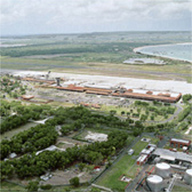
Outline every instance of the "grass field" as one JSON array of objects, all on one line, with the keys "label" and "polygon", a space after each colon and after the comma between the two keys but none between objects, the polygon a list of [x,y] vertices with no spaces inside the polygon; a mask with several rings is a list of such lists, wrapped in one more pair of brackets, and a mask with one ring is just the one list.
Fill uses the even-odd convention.
[{"label": "grass field", "polygon": [[173,188],[172,192],[191,192],[192,190],[192,188],[190,189],[184,187],[178,186],[175,185]]},{"label": "grass field", "polygon": [[[120,181],[119,178],[124,174],[129,177],[133,179],[136,175],[141,169],[141,167],[135,164],[136,160],[134,157],[127,154],[126,154],[115,164],[111,167],[111,169],[104,174],[97,182],[98,185],[101,185],[110,188],[114,190],[117,189],[117,191],[124,191],[125,187],[126,187],[127,183]],[[139,141],[134,145],[133,150],[134,148],[134,156],[138,156],[143,148],[144,148],[149,144],[146,142]],[[152,138],[151,138],[151,142],[154,143],[156,140]],[[146,138],[150,138],[150,137],[144,137]]]},{"label": "grass field", "polygon": [[95,74],[128,77],[152,79],[163,79],[184,80],[191,81],[190,73],[191,69],[190,63],[167,59],[162,59],[168,64],[164,66],[148,65],[131,65],[123,64],[123,61],[130,58],[149,57],[134,53],[133,49],[140,46],[164,44],[172,43],[185,42],[189,41],[190,37],[190,32],[171,32],[167,33],[159,32],[120,32],[118,33],[99,33],[64,35],[48,35],[32,36],[15,38],[11,41],[3,42],[9,44],[23,43],[27,46],[19,47],[12,47],[2,48],[1,53],[1,68],[17,69],[46,70],[52,70],[62,72],[82,73],[89,74]]},{"label": "grass field", "polygon": [[[1,181],[0,190],[2,192],[27,192],[27,190],[25,188],[15,184],[13,184],[3,181],[2,183]],[[76,189],[72,187],[68,186],[64,187],[54,187],[47,191],[54,192],[63,192],[72,191],[76,191]],[[84,190],[88,187],[83,186],[78,188],[80,191],[84,189]],[[45,191],[44,189],[43,191]]]},{"label": "grass field", "polygon": [[18,129],[14,129],[10,131],[6,132],[5,133],[1,135],[0,140],[1,141],[3,139],[8,139],[17,134],[20,132],[22,132],[22,131],[30,129],[30,128],[35,126],[38,124],[31,122],[30,122],[26,124],[17,128]]},{"label": "grass field", "polygon": [[19,191],[23,192],[21,191],[27,191],[25,188],[15,184],[10,183],[3,181],[5,182],[1,182],[0,189],[1,192],[21,192]]},{"label": "grass field", "polygon": [[124,191],[124,190],[126,186],[128,184],[119,180],[120,176],[124,174],[127,175],[129,170],[131,169],[135,162],[135,159],[132,159],[131,156],[127,155],[125,155],[121,160],[114,165],[110,171],[109,171],[103,176],[99,180],[97,184],[100,185],[111,188],[112,189],[117,189],[119,191]]},{"label": "grass field", "polygon": [[[131,113],[130,114],[129,116],[133,119],[132,114],[136,113],[138,113],[137,109],[139,109],[139,106],[138,108],[133,104],[130,105],[126,107],[112,106],[111,104],[110,106],[106,105],[102,105],[100,110],[105,112],[110,113],[111,110],[115,110],[116,111],[116,115],[121,116],[125,118],[127,117],[127,112]],[[171,114],[167,114],[167,118],[166,118],[162,115],[154,115],[154,113],[149,111],[149,114],[147,119],[148,121],[152,120],[150,118],[153,114],[154,118],[154,121],[163,121],[171,117],[172,116]],[[143,106],[143,108],[140,108],[140,111],[139,113],[140,115],[141,118],[142,113],[144,115],[146,115],[146,110]],[[121,113],[122,111],[126,113],[123,116]],[[154,106],[151,101],[150,106]],[[158,107],[159,110],[162,107]],[[135,118],[136,120],[140,118],[138,118]],[[131,101],[129,98],[129,102]],[[131,112],[132,109],[132,113]]]}]

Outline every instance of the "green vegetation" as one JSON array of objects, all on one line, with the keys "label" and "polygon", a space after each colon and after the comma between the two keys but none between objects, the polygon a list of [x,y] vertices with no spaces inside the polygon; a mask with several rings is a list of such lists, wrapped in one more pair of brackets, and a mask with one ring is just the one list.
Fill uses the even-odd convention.
[{"label": "green vegetation", "polygon": [[13,192],[19,191],[17,192],[24,192],[25,191],[26,192],[26,189],[23,187],[16,184],[11,183],[4,181],[2,182],[1,183],[0,189],[2,192],[6,191],[4,192],[8,191]]},{"label": "green vegetation", "polygon": [[[100,185],[111,188],[111,189],[115,191],[115,190],[120,191],[124,191],[125,187],[127,184],[127,183],[120,181],[120,177],[124,174],[128,177],[134,179],[136,175],[141,168],[142,167],[139,167],[135,164],[136,160],[134,157],[126,154],[116,163],[111,167],[109,171],[108,171],[99,179],[97,183]],[[143,148],[145,148],[148,144],[147,142],[139,141],[131,148],[134,149],[134,156],[138,156]],[[155,143],[157,139],[149,137],[144,137],[146,138],[150,138],[152,143]]]},{"label": "green vegetation", "polygon": [[79,178],[77,177],[73,177],[75,178],[70,179],[70,181],[69,181],[71,185],[75,186],[73,187],[78,187],[80,183],[79,182]]},{"label": "green vegetation", "polygon": [[127,138],[127,134],[120,132],[111,132],[108,137],[108,141],[99,143],[95,143],[90,145],[79,148],[76,146],[72,148],[68,148],[65,152],[55,151],[47,151],[43,152],[36,156],[35,153],[27,154],[23,155],[21,158],[10,161],[1,161],[1,171],[2,175],[1,179],[3,180],[7,178],[11,178],[15,174],[20,178],[30,177],[35,176],[39,176],[45,173],[48,169],[50,170],[61,169],[69,167],[73,163],[78,161],[80,162],[84,162],[92,164],[101,164],[104,159],[112,155],[120,150],[125,145]]},{"label": "green vegetation", "polygon": [[[47,116],[52,114],[52,112],[51,107],[47,105],[43,105],[39,106],[35,105],[25,106],[27,105],[21,105],[21,102],[9,102],[5,100],[2,100],[1,103],[0,112],[1,116],[4,116],[2,124],[1,122],[0,133],[2,134],[6,132],[16,128],[27,123],[29,119],[38,120],[38,119],[47,117]],[[11,113],[11,111],[14,111],[14,115],[10,116],[7,115]]]},{"label": "green vegetation", "polygon": [[189,189],[185,187],[175,185],[173,188],[172,192],[191,192],[191,189]]},{"label": "green vegetation", "polygon": [[37,181],[30,181],[27,186],[27,188],[26,186],[27,191],[31,192],[38,191],[39,185],[38,187],[39,182]]},{"label": "green vegetation", "polygon": [[142,149],[143,149],[149,144],[147,142],[139,141],[134,145],[133,150],[134,148],[134,155],[139,155]]},{"label": "green vegetation", "polygon": [[121,106],[115,107],[117,106],[107,106],[103,105],[101,108],[102,111],[105,111],[111,114],[129,118],[133,118],[137,120],[139,120],[143,122],[148,121],[162,121],[167,119],[173,115],[176,109],[176,107],[174,106],[170,106],[170,104],[154,101],[156,102],[153,102],[135,101],[134,104],[130,104],[130,105],[126,107]]},{"label": "green vegetation", "polygon": [[[140,66],[123,64],[123,61],[132,58],[147,57],[133,52],[134,48],[143,46],[152,45],[176,43],[189,41],[190,37],[190,32],[184,32],[180,33],[174,32],[167,33],[157,32],[120,32],[116,33],[101,33],[64,35],[28,36],[28,40],[26,41],[26,37],[15,37],[14,41],[5,41],[5,43],[12,44],[16,42],[21,43],[26,43],[26,46],[20,47],[9,47],[1,49],[1,68],[22,69],[26,69],[27,64],[27,69],[42,70],[54,69],[57,71],[63,71],[61,70],[80,73],[79,72],[110,75],[114,75],[130,77],[138,77],[154,79],[173,79],[177,78],[190,81],[190,67],[189,63],[167,59],[163,59],[167,65],[163,66],[145,65]],[[166,72],[174,74],[165,76]],[[108,70],[108,65],[110,65],[110,70]],[[185,76],[181,75],[185,73]],[[178,74],[178,70],[180,74]]]},{"label": "green vegetation", "polygon": [[126,155],[124,155],[121,159],[121,160],[116,163],[113,167],[103,175],[97,183],[102,186],[104,186],[110,188],[115,191],[115,190],[120,191],[124,191],[125,187],[126,187],[127,183],[120,181],[120,178],[122,174],[128,175],[130,169],[131,169],[135,162],[135,159],[132,159],[132,156]]},{"label": "green vegetation", "polygon": [[179,114],[178,119],[179,122],[183,121],[190,113],[191,111],[191,106],[190,105],[188,106]]},{"label": "green vegetation", "polygon": [[21,81],[9,76],[9,75],[5,76],[4,76],[0,78],[0,86],[1,94],[5,94],[3,96],[4,98],[6,93],[7,94],[11,97],[16,98],[17,98],[22,95],[26,94],[26,92],[27,86],[22,86]]},{"label": "green vegetation", "polygon": [[188,100],[189,102],[192,98],[192,95],[190,94],[186,94],[182,96],[183,101],[184,103],[188,103]]}]

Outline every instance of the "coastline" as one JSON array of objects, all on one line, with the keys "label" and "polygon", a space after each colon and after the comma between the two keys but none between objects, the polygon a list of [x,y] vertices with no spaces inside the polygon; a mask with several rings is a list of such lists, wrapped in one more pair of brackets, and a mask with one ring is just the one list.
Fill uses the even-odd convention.
[{"label": "coastline", "polygon": [[192,43],[190,42],[185,42],[187,43],[183,43],[167,44],[157,45],[153,45],[138,47],[133,49],[133,52],[138,53],[145,55],[154,56],[164,58],[169,58],[167,59],[182,61],[192,63],[192,60],[185,59],[173,57],[164,55],[150,53],[148,52],[142,51],[142,49],[149,48],[163,47],[177,45],[192,45]]}]

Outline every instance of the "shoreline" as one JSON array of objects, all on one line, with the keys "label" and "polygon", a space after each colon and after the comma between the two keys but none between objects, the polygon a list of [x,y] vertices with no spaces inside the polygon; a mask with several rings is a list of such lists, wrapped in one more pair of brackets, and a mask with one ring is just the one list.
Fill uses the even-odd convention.
[{"label": "shoreline", "polygon": [[157,45],[153,45],[138,47],[133,49],[133,52],[138,53],[145,55],[154,56],[163,58],[167,58],[173,60],[183,61],[185,62],[192,63],[192,60],[185,59],[173,57],[164,55],[161,55],[150,53],[143,51],[142,50],[142,49],[147,48],[162,47],[164,47],[176,45],[192,45],[192,43],[191,42],[187,42],[185,43],[181,43],[167,44]]}]

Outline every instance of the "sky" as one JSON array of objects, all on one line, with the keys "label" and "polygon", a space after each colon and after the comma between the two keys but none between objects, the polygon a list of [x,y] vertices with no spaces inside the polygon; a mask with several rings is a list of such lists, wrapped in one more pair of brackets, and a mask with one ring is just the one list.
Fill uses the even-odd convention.
[{"label": "sky", "polygon": [[1,35],[14,35],[37,34],[69,33],[84,33],[97,32],[120,31],[191,31],[192,13],[192,0],[0,0],[0,31]]}]

